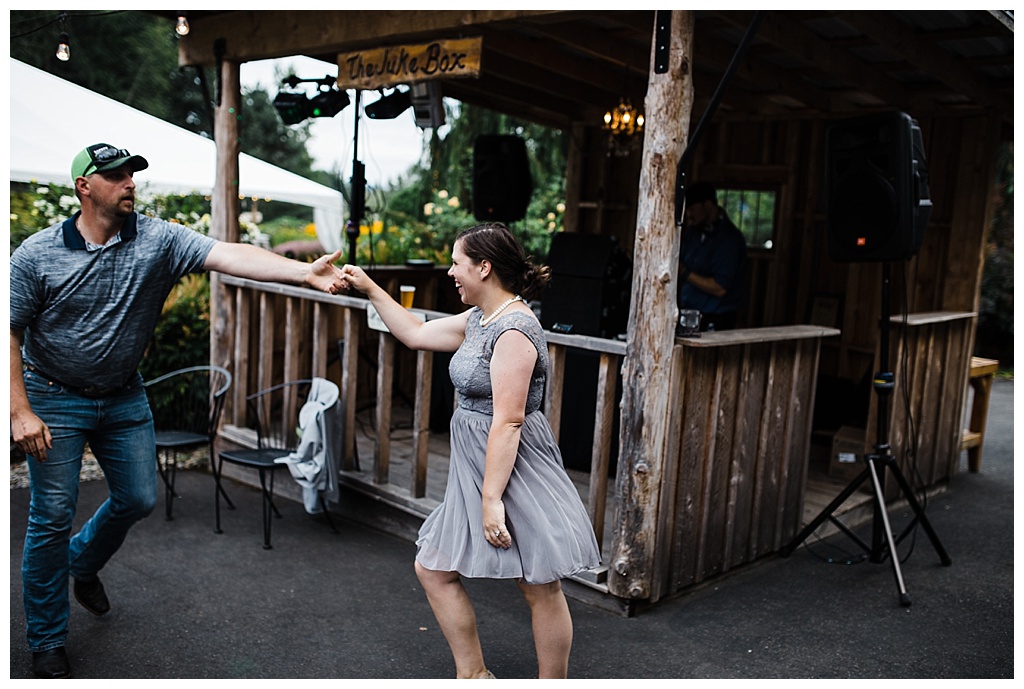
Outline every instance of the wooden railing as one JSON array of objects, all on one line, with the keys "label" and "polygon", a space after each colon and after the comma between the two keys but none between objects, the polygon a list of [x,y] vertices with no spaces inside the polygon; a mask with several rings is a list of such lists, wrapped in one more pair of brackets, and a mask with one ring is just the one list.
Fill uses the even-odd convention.
[{"label": "wooden railing", "polygon": [[[223,414],[222,441],[243,445],[253,443],[253,434],[246,429],[245,396],[287,380],[317,376],[339,383],[344,420],[342,483],[424,518],[437,503],[439,495],[428,495],[428,474],[432,471],[447,472],[447,447],[431,449],[430,417],[433,381],[433,352],[411,352],[388,333],[369,330],[366,298],[325,294],[303,288],[223,276],[221,282],[229,297],[230,345],[212,353],[212,358],[232,371],[235,383]],[[581,491],[599,541],[603,541],[608,507],[608,476],[613,447],[613,423],[616,412],[615,393],[626,343],[582,336],[546,333],[550,363],[544,409],[557,439],[560,432],[567,350],[578,349],[599,354],[596,407],[573,412],[595,415],[590,481]],[[397,471],[396,452],[390,431],[395,411],[395,387],[408,387],[411,371],[399,364],[413,357],[415,361],[415,380],[411,396],[411,447],[407,475]],[[357,451],[357,408],[366,395],[362,388],[371,391],[374,410],[372,464]],[[450,314],[428,310],[417,310],[429,320]],[[584,583],[596,583],[595,577],[583,577]],[[360,366],[368,358],[375,366]]]},{"label": "wooden railing", "polygon": [[[558,439],[571,422],[594,419],[592,437],[563,438],[562,449],[590,444],[590,467],[569,470],[587,507],[606,565],[627,558],[631,539],[648,538],[657,545],[650,585],[652,602],[777,550],[793,536],[801,522],[816,374],[821,341],[840,332],[816,326],[785,326],[712,333],[695,340],[675,340],[669,400],[674,431],[666,462],[665,479],[652,498],[627,491],[629,466],[610,471],[615,446],[616,394],[627,349],[625,342],[546,332],[550,365],[543,409]],[[369,328],[366,299],[223,276],[225,320],[215,330],[228,335],[213,348],[212,361],[233,371],[234,385],[222,416],[219,443],[252,444],[256,439],[245,418],[245,396],[285,381],[319,375],[339,383],[344,420],[341,483],[365,501],[384,503],[411,517],[402,527],[402,535],[428,515],[442,497],[450,451],[445,433],[431,431],[431,408],[447,381],[434,379],[434,353],[409,350],[388,333]],[[910,352],[895,369],[897,376],[907,375],[917,393],[911,399],[917,430],[918,470],[928,483],[944,480],[954,471],[960,424],[947,420],[962,418],[970,327],[974,313],[913,315],[906,343],[893,341],[893,350]],[[626,533],[619,518],[645,499],[657,499],[662,506],[653,534]],[[576,582],[626,602],[628,598],[607,566],[573,577]],[[567,354],[598,362],[591,372],[567,382]],[[892,435],[902,443],[902,404],[892,410]],[[379,511],[351,515],[391,531],[395,523],[375,524]],[[433,310],[415,310],[429,320],[449,315]],[[412,432],[391,433],[396,424]]]}]

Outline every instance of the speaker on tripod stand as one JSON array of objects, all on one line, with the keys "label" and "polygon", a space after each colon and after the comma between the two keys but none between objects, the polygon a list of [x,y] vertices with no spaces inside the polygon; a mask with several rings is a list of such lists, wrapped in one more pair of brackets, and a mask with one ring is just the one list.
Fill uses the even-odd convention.
[{"label": "speaker on tripod stand", "polygon": [[917,122],[904,113],[884,113],[835,122],[826,131],[826,181],[829,254],[836,262],[896,261],[910,259],[920,248],[932,206],[929,196],[928,171],[921,132]]},{"label": "speaker on tripod stand", "polygon": [[[923,142],[918,124],[906,114],[901,112],[872,115],[836,122],[826,130],[826,178],[829,254],[837,262],[882,261],[883,267],[879,355],[879,366],[889,367],[889,333],[891,301],[891,261],[909,260],[919,250],[931,210]],[[901,607],[911,605],[900,567],[896,545],[920,522],[944,566],[952,564],[906,478],[902,475],[889,441],[889,397],[896,385],[892,371],[881,371],[874,374],[873,389],[878,396],[875,451],[864,456],[865,468],[846,488],[779,553],[786,558],[828,519],[867,553],[871,562],[881,563],[888,555],[896,577]],[[833,514],[868,478],[872,481],[873,501],[872,544],[864,543]],[[899,539],[894,538],[885,505],[885,473],[891,473],[913,511],[915,518]]]}]

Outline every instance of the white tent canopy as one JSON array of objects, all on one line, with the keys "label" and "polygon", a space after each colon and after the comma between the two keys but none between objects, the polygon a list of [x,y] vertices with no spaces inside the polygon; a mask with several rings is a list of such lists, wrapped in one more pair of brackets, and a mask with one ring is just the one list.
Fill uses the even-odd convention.
[{"label": "white tent canopy", "polygon": [[[216,167],[216,145],[212,141],[11,58],[10,91],[10,181],[71,186],[70,165],[76,153],[90,144],[105,142],[143,156],[149,163],[149,168],[137,175],[136,182],[140,190],[158,194],[181,193],[212,194]],[[326,250],[332,252],[342,247],[343,198],[340,192],[242,153],[239,159],[239,192],[240,196],[293,203],[313,207],[318,239]]]}]

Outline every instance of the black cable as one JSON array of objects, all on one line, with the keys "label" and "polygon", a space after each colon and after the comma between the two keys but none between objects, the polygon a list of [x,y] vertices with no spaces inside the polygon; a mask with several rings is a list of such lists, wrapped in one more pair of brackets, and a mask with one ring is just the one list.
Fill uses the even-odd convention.
[{"label": "black cable", "polygon": [[79,12],[75,13],[67,12],[60,12],[51,20],[39,26],[20,33],[13,34],[9,37],[12,39],[20,38],[40,31],[59,22],[64,21],[73,17],[94,17],[126,12],[128,10],[109,10],[111,11],[93,12]]},{"label": "black cable", "polygon": [[[909,292],[906,268],[905,262],[902,270],[903,288],[903,303],[900,356],[901,362],[901,396],[904,404],[907,441],[909,447],[907,451],[908,463],[914,482],[912,487],[919,496],[922,513],[927,507],[927,490],[917,462],[918,446],[912,407],[909,395],[909,387],[910,383],[907,362],[909,358],[908,347]],[[900,562],[906,562],[914,551],[920,522],[915,517],[909,549]]]},{"label": "black cable", "polygon": [[844,549],[835,544],[826,542],[816,531],[813,535],[816,541],[823,546],[829,548],[839,551],[844,556],[841,558],[831,557],[815,552],[808,541],[803,542],[805,550],[817,559],[826,564],[841,565],[855,565],[863,563],[868,559],[866,554],[862,553],[857,554]]},{"label": "black cable", "polygon": [[906,337],[909,302],[907,273],[904,267],[904,312],[903,316],[904,322],[903,349],[904,365],[901,372],[903,380],[903,395],[908,437],[911,445],[910,463],[920,496],[922,510],[926,509],[928,497],[926,484],[919,472],[919,466],[917,462],[918,450],[916,426],[914,422],[912,406],[909,397],[909,375],[908,368],[905,363],[908,357]]},{"label": "black cable", "polygon": [[675,219],[677,227],[681,227],[683,222],[683,212],[685,196],[685,173],[688,166],[690,157],[702,138],[708,122],[714,115],[723,96],[725,88],[731,80],[751,44],[756,33],[764,18],[765,10],[756,10],[754,15],[741,41],[733,55],[727,68],[717,86],[708,105],[697,124],[677,164],[676,179]]}]

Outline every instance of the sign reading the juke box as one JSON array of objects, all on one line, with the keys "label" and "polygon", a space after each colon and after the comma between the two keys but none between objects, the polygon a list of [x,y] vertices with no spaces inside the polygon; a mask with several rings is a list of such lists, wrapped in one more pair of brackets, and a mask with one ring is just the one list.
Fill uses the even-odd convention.
[{"label": "sign reading the juke box", "polygon": [[440,40],[425,44],[405,46],[394,46],[338,54],[339,73],[337,81],[339,88],[370,90],[399,84],[419,82],[433,79],[478,76],[480,72],[482,37],[465,39]]}]

